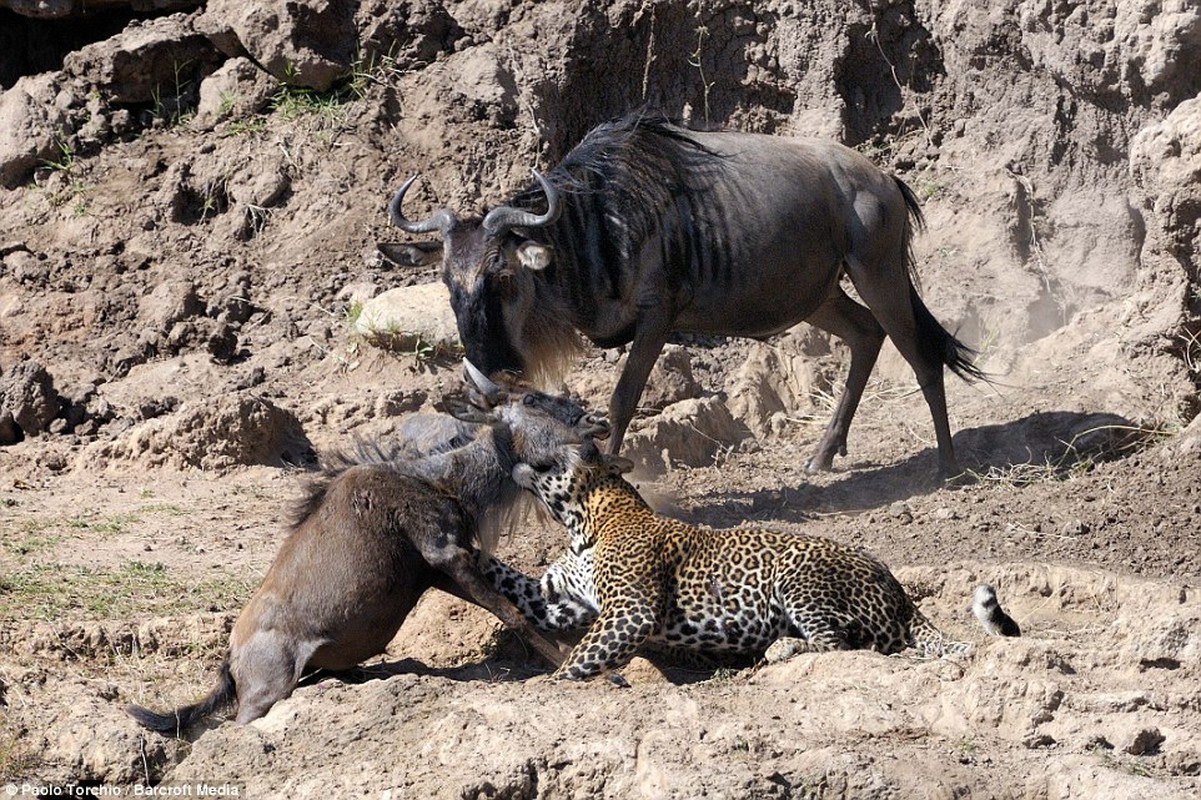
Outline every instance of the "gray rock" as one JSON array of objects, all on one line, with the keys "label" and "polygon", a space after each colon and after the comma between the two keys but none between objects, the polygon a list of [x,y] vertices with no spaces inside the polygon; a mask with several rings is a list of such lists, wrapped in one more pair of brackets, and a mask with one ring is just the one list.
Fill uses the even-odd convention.
[{"label": "gray rock", "polygon": [[23,435],[11,412],[0,412],[0,446],[5,446],[17,443],[23,439]]},{"label": "gray rock", "polygon": [[678,345],[667,345],[653,368],[642,396],[639,402],[640,407],[652,408],[661,410],[674,403],[695,397],[702,391],[693,376],[690,357],[686,348]]},{"label": "gray rock", "polygon": [[10,415],[15,424],[25,436],[37,435],[47,430],[51,422],[58,416],[62,402],[54,388],[51,376],[40,364],[32,361],[23,361],[9,368],[0,378],[0,417]]},{"label": "gray rock", "polygon": [[206,34],[215,46],[230,56],[249,56],[282,83],[325,91],[337,80],[349,74],[354,56],[353,48],[357,38],[351,4],[323,2],[319,0],[271,0],[261,3],[244,3],[239,0],[210,0],[204,12],[196,21],[196,28]]},{"label": "gray rock", "polygon": [[180,321],[203,312],[204,307],[198,296],[194,286],[190,281],[169,280],[160,284],[149,294],[139,300],[139,319],[155,331],[165,334]]},{"label": "gray rock", "polygon": [[54,102],[61,73],[48,73],[41,75],[21,78],[10,90],[0,92],[0,186],[13,189],[27,179],[36,167],[61,155],[60,145],[62,133],[67,124],[67,113]]},{"label": "gray rock", "polygon": [[223,471],[238,465],[261,464],[276,466],[304,464],[313,461],[313,449],[300,423],[292,412],[250,392],[238,391],[203,400],[184,403],[177,411],[136,426],[116,441],[100,442],[85,450],[77,465],[82,468],[104,467],[115,461],[135,462],[150,467],[197,468],[203,470]]},{"label": "gray rock", "polygon": [[229,60],[201,82],[197,112],[191,123],[194,127],[207,130],[224,121],[248,117],[263,109],[277,89],[277,83],[268,75],[247,58],[237,57]]},{"label": "gray rock", "polygon": [[390,289],[366,301],[354,322],[354,331],[370,343],[391,349],[412,350],[418,346],[449,347],[458,346],[458,337],[456,323],[450,304],[448,291],[442,282]]},{"label": "gray rock", "polygon": [[724,403],[716,397],[684,400],[670,406],[661,414],[625,438],[621,454],[652,470],[661,465],[665,470],[676,464],[691,466],[708,466],[722,450],[736,447],[752,435],[745,425],[733,417]]},{"label": "gray rock", "polygon": [[194,30],[188,17],[178,14],[147,21],[132,23],[117,36],[83,47],[64,58],[64,72],[90,85],[103,88],[110,102],[118,104],[155,103],[161,107],[156,113],[167,115],[180,111],[180,103],[195,93],[201,78],[214,70],[221,61],[220,55],[207,38]]}]

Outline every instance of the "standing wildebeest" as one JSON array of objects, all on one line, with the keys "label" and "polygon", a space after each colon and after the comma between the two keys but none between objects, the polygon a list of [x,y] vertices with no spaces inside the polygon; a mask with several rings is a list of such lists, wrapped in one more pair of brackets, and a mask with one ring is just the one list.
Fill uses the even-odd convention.
[{"label": "standing wildebeest", "polygon": [[510,472],[518,461],[543,462],[567,441],[607,433],[607,423],[587,414],[575,402],[535,392],[509,380],[502,388],[469,367],[475,412],[462,412],[468,421],[485,422],[468,444],[425,458],[394,460],[369,447],[327,469],[323,480],[314,483],[298,509],[297,520],[259,587],[237,620],[216,687],[204,700],[163,715],[132,705],[128,712],[142,725],[165,734],[177,733],[228,705],[238,704],[237,722],[245,723],[263,716],[274,703],[290,695],[304,672],[315,669],[346,670],[383,651],[423,592],[435,586],[486,608],[523,636],[549,662],[557,666],[562,657],[481,574],[473,547],[477,542],[486,554],[495,543],[496,521],[522,496]]},{"label": "standing wildebeest", "polygon": [[[441,232],[443,246],[380,244],[381,251],[400,264],[425,264],[442,250],[443,272],[468,358],[486,372],[514,370],[537,376],[571,354],[576,329],[603,348],[631,344],[628,359],[612,396],[609,414],[613,429],[609,452],[617,452],[653,365],[670,335],[675,331],[766,338],[805,320],[845,340],[852,355],[846,386],[828,428],[807,465],[810,471],[830,469],[835,453],[845,456],[847,432],[886,333],[914,370],[934,420],[941,475],[957,474],[945,403],[943,365],[966,379],[981,377],[968,349],[938,323],[919,297],[912,279],[911,234],[923,221],[913,192],[899,179],[885,173],[860,154],[837,143],[731,132],[695,132],[668,121],[634,114],[596,127],[552,172],[482,218],[460,219],[447,208],[418,223],[405,218],[400,208],[412,177],[394,194],[389,207],[392,222],[409,233]],[[868,308],[853,301],[839,285],[844,270]]]}]

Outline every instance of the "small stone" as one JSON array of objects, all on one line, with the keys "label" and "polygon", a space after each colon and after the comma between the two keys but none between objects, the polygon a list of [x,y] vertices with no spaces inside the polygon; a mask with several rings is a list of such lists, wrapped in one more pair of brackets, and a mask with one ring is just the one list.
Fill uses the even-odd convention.
[{"label": "small stone", "polygon": [[913,520],[913,514],[909,505],[903,501],[896,501],[889,506],[888,511],[891,516],[903,524],[910,524]]},{"label": "small stone", "polygon": [[1138,732],[1131,743],[1124,748],[1127,753],[1135,756],[1152,755],[1158,753],[1160,745],[1164,742],[1166,737],[1156,728],[1146,728]]}]

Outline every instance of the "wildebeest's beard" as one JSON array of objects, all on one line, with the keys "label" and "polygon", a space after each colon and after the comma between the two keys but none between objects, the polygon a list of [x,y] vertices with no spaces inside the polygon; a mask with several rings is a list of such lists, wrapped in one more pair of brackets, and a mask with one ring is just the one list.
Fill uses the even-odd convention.
[{"label": "wildebeest's beard", "polygon": [[454,286],[451,293],[452,305],[455,311],[460,340],[464,343],[467,358],[486,375],[501,371],[520,372],[525,368],[519,353],[510,340],[510,334],[506,326],[500,293],[493,291],[483,291],[482,280],[476,291]]}]

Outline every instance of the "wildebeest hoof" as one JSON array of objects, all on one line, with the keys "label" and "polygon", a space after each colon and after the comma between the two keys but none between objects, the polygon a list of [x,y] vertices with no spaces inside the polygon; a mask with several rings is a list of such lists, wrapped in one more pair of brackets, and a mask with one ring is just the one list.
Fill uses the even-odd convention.
[{"label": "wildebeest hoof", "polygon": [[832,471],[833,457],[820,457],[816,456],[807,463],[805,468],[807,473],[812,474],[817,474],[823,472]]},{"label": "wildebeest hoof", "polygon": [[606,675],[608,681],[615,686],[619,688],[630,688],[630,683],[619,673],[615,672],[611,672]]}]

